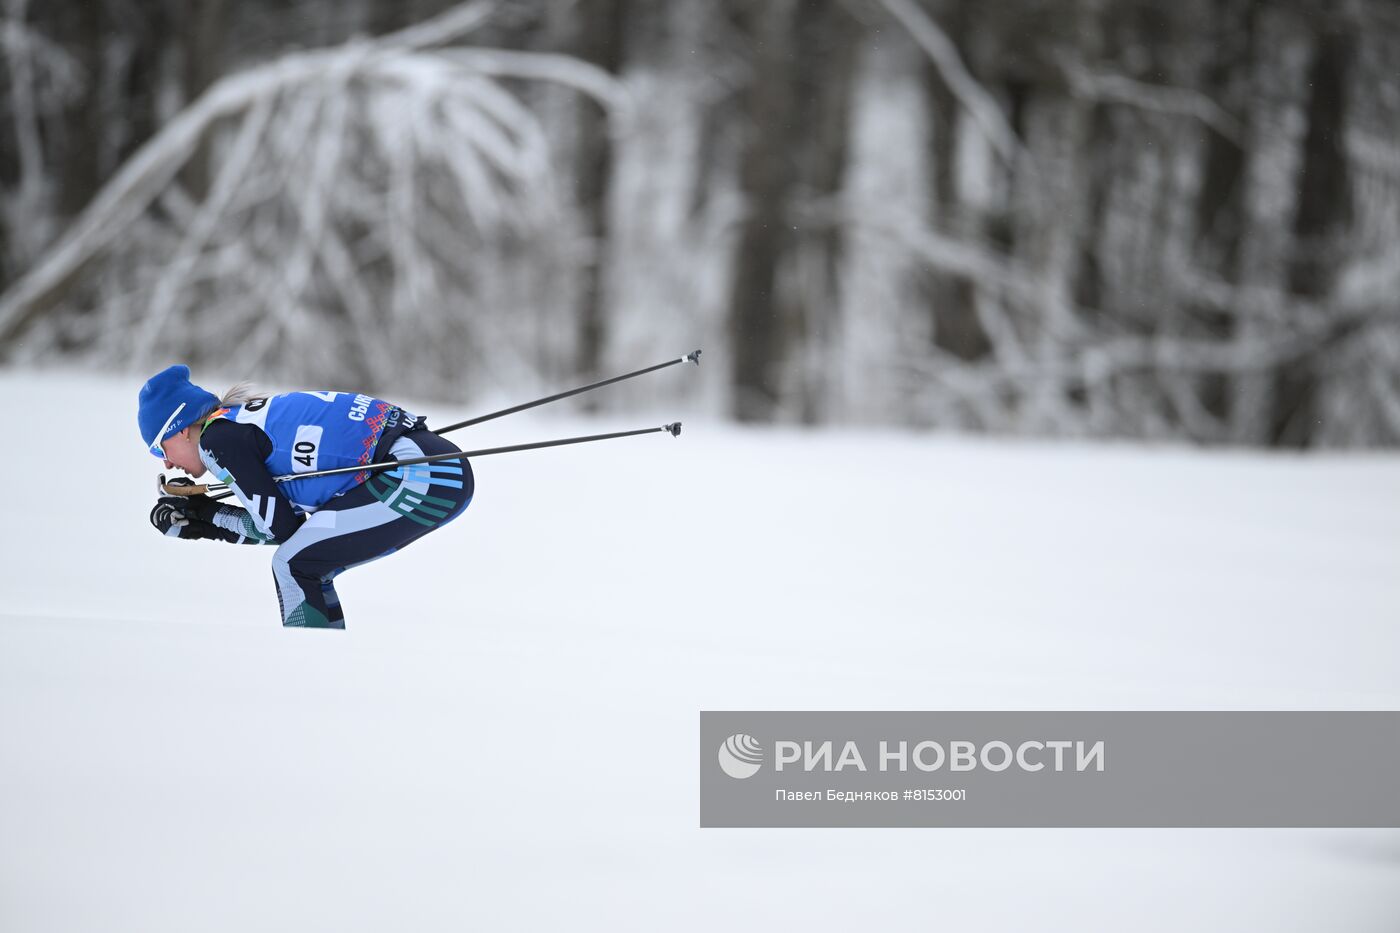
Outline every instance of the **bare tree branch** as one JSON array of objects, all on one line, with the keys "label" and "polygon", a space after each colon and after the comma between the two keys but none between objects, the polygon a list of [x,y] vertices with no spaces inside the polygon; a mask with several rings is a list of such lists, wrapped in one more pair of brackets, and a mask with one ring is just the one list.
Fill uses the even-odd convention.
[{"label": "bare tree branch", "polygon": [[1237,120],[1207,96],[1191,89],[1150,84],[1134,80],[1123,75],[1092,72],[1072,62],[1064,61],[1060,63],[1075,94],[1088,99],[1123,104],[1154,112],[1192,117],[1215,130],[1231,141],[1238,143],[1243,139],[1243,128]]},{"label": "bare tree branch", "polygon": [[[156,279],[139,330],[120,336],[135,359],[153,355],[172,315],[192,301],[188,286],[202,255],[246,234],[267,244],[293,236],[274,256],[282,284],[274,306],[294,318],[306,292],[323,279],[363,333],[373,332],[372,302],[358,284],[362,266],[336,228],[354,216],[387,237],[392,300],[380,306],[392,314],[441,304],[439,275],[418,219],[424,186],[432,177],[455,181],[458,216],[475,222],[479,231],[524,230],[549,221],[554,195],[548,144],[534,114],[492,80],[491,73],[553,81],[594,94],[613,110],[625,101],[616,81],[595,67],[558,56],[427,48],[454,40],[484,22],[490,3],[468,3],[427,22],[373,41],[299,53],[221,79],[169,122],[118,170],[50,252],[0,297],[0,345],[6,344],[54,305],[104,251],[131,246],[130,229],[156,200],[171,204],[180,242]],[[211,190],[201,203],[185,207],[174,179],[215,128],[231,123],[238,128]],[[351,131],[370,146],[342,173],[339,143]],[[287,214],[278,205],[291,205],[296,225],[290,232],[278,218]],[[302,156],[316,129],[332,135]],[[319,111],[341,129],[309,122]],[[258,279],[257,259],[240,276]],[[382,201],[387,210],[365,208]]]},{"label": "bare tree branch", "polygon": [[909,33],[934,63],[950,91],[968,111],[990,141],[994,149],[1009,163],[1015,164],[1024,152],[1024,147],[992,96],[969,73],[955,45],[931,17],[911,0],[879,0],[882,4]]}]

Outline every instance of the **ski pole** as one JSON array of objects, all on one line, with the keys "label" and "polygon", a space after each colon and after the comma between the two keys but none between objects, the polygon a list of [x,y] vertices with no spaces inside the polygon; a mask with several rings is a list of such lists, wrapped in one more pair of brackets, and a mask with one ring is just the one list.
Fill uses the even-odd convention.
[{"label": "ski pole", "polygon": [[685,362],[694,362],[698,367],[701,350],[698,349],[685,356],[577,388],[456,423],[440,429],[435,429],[433,433],[442,434],[556,401]]},{"label": "ski pole", "polygon": [[682,423],[674,422],[657,427],[536,442],[470,451],[450,452],[413,458],[280,476],[273,478],[278,483],[307,478],[370,471],[377,471],[399,467],[460,458],[471,458],[504,453],[561,446],[663,432],[679,437]]},{"label": "ski pole", "polygon": [[[453,424],[433,431],[438,435],[546,404],[682,363],[691,362],[698,366],[702,350],[698,349],[684,356],[631,372]],[[478,456],[629,436],[666,430],[676,437],[681,427],[678,422],[657,428],[615,434],[599,435],[471,452],[471,456]],[[164,487],[168,495],[193,495],[225,490],[224,483],[196,486],[177,485]],[[379,469],[385,465],[367,465],[359,467],[287,475],[273,478],[277,482],[340,473]],[[225,498],[228,492],[213,497]]]},{"label": "ski pole", "polygon": [[[272,479],[278,483],[301,479],[361,472],[373,472],[444,460],[476,457],[583,443],[665,432],[676,438],[681,432],[681,421],[656,427],[593,435],[566,438],[468,451],[450,452],[419,457],[277,476]],[[221,494],[212,497],[223,498],[228,494],[226,484],[166,485],[165,492],[177,495],[192,495],[216,492]]]}]

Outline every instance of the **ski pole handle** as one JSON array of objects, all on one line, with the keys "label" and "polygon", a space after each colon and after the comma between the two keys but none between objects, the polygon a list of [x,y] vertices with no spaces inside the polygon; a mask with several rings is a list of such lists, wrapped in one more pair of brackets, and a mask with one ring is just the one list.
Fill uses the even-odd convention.
[{"label": "ski pole handle", "polygon": [[221,484],[206,484],[182,485],[162,484],[161,491],[166,495],[186,497],[200,495],[207,495],[213,492],[221,492],[225,487]]},{"label": "ski pole handle", "polygon": [[228,487],[223,483],[196,484],[192,480],[181,477],[167,479],[165,474],[161,473],[158,480],[158,490],[163,495],[187,497],[226,491]]}]

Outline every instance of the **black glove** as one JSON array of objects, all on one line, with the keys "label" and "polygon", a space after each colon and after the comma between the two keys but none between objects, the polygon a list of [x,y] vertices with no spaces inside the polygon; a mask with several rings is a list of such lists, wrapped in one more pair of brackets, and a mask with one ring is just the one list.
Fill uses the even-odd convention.
[{"label": "black glove", "polygon": [[[185,540],[202,539],[213,539],[232,542],[240,540],[240,535],[217,526],[210,520],[201,519],[197,513],[200,507],[198,503],[191,509],[191,500],[205,497],[164,496],[160,498],[150,513],[151,524],[163,534]],[[215,512],[220,507],[215,500],[207,500]]]},{"label": "black glove", "polygon": [[215,515],[219,512],[221,506],[219,502],[203,494],[189,496],[171,497],[179,499],[183,505],[182,511],[191,520],[205,524],[213,524]]},{"label": "black glove", "polygon": [[191,523],[190,517],[185,511],[185,497],[165,496],[160,498],[150,513],[150,523],[164,535],[172,537],[189,538],[201,537],[197,530],[199,526]]},{"label": "black glove", "polygon": [[[196,485],[193,480],[186,477],[176,477],[169,479],[162,473],[158,478],[158,490],[163,500],[172,500],[182,505],[179,511],[183,512],[186,518],[212,524],[220,508],[219,502],[204,494],[188,495],[172,495],[167,492],[167,487],[188,487]],[[154,510],[151,521],[155,523]]]},{"label": "black glove", "polygon": [[151,524],[164,535],[185,539],[212,539],[226,542],[256,545],[267,543],[280,544],[280,541],[243,533],[218,526],[214,520],[221,511],[236,519],[246,515],[245,510],[235,506],[227,506],[204,494],[184,496],[166,494],[166,486],[194,486],[193,480],[177,477],[167,481],[163,473],[158,479],[158,490],[162,494],[150,514]]}]

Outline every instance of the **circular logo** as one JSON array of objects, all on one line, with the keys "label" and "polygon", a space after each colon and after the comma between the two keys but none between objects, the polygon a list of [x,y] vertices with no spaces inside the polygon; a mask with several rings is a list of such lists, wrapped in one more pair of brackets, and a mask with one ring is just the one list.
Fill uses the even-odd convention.
[{"label": "circular logo", "polygon": [[719,748],[718,761],[723,771],[732,778],[743,779],[750,777],[759,770],[763,759],[763,747],[756,739],[747,734],[735,734],[726,739]]}]

